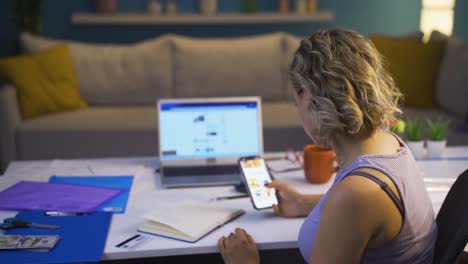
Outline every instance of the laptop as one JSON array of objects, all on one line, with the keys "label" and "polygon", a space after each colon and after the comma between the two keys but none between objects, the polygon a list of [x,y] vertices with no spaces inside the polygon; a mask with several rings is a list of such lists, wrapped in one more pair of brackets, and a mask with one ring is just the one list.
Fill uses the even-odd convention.
[{"label": "laptop", "polygon": [[257,97],[234,97],[230,98],[165,99],[158,100],[158,118],[159,122],[158,131],[161,183],[163,187],[175,187],[225,185],[238,184],[241,180],[237,162],[239,157],[258,155],[263,155],[263,137],[261,107],[261,99]]}]

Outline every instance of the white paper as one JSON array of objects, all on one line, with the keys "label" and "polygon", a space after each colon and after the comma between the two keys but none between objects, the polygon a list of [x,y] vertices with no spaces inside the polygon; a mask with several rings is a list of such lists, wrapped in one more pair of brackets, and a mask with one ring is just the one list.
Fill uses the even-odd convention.
[{"label": "white paper", "polygon": [[55,160],[50,163],[49,168],[55,175],[74,176],[121,176],[136,175],[141,172],[145,167],[141,165],[133,165],[103,162],[78,161]]},{"label": "white paper", "polygon": [[282,172],[294,170],[300,170],[302,169],[302,165],[298,162],[294,162],[294,163],[288,160],[284,159],[276,159],[278,160],[273,160],[267,161],[267,166],[274,172]]}]

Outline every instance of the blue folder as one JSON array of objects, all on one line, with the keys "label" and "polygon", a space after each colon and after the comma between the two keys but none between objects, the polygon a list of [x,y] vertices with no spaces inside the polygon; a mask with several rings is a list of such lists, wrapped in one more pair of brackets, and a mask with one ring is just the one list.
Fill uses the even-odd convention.
[{"label": "blue folder", "polygon": [[100,207],[97,211],[111,212],[121,214],[125,213],[130,190],[133,182],[133,176],[117,176],[81,177],[57,176],[52,176],[49,180],[49,182],[54,183],[78,184],[83,185],[88,185],[98,187],[103,187],[121,189],[125,189],[126,191],[110,201]]},{"label": "blue folder", "polygon": [[18,228],[7,231],[6,234],[31,235],[59,235],[60,239],[53,249],[47,252],[21,251],[0,251],[0,257],[1,263],[59,263],[82,262],[96,262],[101,260],[107,237],[108,230],[111,222],[112,213],[104,212],[96,212],[79,216],[46,216],[44,211],[22,211],[16,217],[22,220],[43,224],[57,225],[61,227],[55,230],[31,228]]}]

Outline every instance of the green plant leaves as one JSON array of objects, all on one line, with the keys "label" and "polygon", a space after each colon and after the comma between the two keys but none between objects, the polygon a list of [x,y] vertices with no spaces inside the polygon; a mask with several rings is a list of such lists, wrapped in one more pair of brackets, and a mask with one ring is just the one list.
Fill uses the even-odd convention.
[{"label": "green plant leaves", "polygon": [[423,124],[424,123],[420,120],[408,120],[406,126],[405,135],[406,133],[406,138],[410,141],[418,141],[422,140]]},{"label": "green plant leaves", "polygon": [[449,122],[445,121],[440,118],[435,121],[431,121],[430,119],[426,119],[426,122],[428,126],[429,130],[429,139],[433,141],[441,141],[445,139],[446,139]]}]

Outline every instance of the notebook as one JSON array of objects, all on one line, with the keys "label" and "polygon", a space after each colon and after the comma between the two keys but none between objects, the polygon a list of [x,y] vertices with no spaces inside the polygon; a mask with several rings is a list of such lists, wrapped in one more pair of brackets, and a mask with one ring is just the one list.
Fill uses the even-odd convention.
[{"label": "notebook", "polygon": [[161,186],[166,187],[221,185],[236,184],[240,182],[240,173],[237,165],[238,157],[263,155],[263,137],[261,107],[261,101],[259,97],[235,97],[233,98],[162,99],[158,103],[158,116],[159,123],[158,127]]},{"label": "notebook", "polygon": [[138,231],[193,243],[205,236],[215,229],[242,215],[245,211],[238,209],[227,208],[206,204],[190,202],[181,202],[170,207],[162,207],[156,208],[144,216],[145,221],[138,227]]}]

